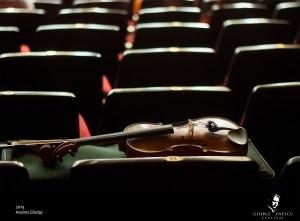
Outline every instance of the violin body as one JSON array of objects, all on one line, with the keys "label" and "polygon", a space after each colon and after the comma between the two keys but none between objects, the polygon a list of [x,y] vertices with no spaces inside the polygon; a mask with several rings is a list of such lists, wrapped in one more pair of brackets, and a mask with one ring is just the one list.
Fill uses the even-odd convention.
[{"label": "violin body", "polygon": [[[231,130],[239,130],[239,126],[233,122],[226,119],[215,117],[209,117],[205,118],[201,118],[196,120],[190,120],[186,125],[174,126],[174,134],[169,134],[149,137],[128,139],[123,143],[121,148],[125,151],[128,157],[147,157],[170,156],[243,156],[247,155],[247,147],[248,139],[245,134],[241,134],[243,140],[247,139],[241,143],[238,140],[237,142],[229,136]],[[139,124],[135,124],[128,126],[125,130],[126,132],[133,131],[137,131],[143,129],[151,129],[162,126],[159,124],[152,124],[143,123]],[[229,128],[227,129],[223,129],[213,132],[207,126],[211,121],[220,128]]]}]

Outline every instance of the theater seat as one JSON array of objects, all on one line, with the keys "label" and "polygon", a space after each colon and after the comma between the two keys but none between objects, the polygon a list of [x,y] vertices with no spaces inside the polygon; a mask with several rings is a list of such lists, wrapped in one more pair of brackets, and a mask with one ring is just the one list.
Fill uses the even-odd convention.
[{"label": "theater seat", "polygon": [[[215,210],[222,211],[229,211],[226,209],[234,208],[233,211],[229,210],[231,214],[238,213],[258,205],[263,205],[266,190],[265,181],[265,177],[259,175],[258,168],[258,164],[253,160],[247,157],[214,157],[210,156],[204,157],[199,156],[197,157],[168,157],[146,158],[103,159],[87,160],[78,161],[74,163],[69,176],[69,183],[72,194],[77,193],[84,198],[92,195],[97,198],[101,196],[103,200],[109,199],[112,197],[117,199],[120,204],[127,208],[129,205],[124,204],[129,196],[133,201],[133,206],[138,204],[147,205],[147,200],[158,200],[156,205],[158,210],[162,204],[167,203],[167,207],[174,204],[175,208],[178,206],[185,210],[189,207],[188,211],[194,215],[200,210],[193,210],[201,207],[201,213],[208,214],[207,210],[210,212]],[[190,197],[196,199],[191,202]]]},{"label": "theater seat", "polygon": [[215,48],[219,57],[218,67],[220,72],[224,74],[226,71],[235,49],[240,46],[246,46],[262,44],[287,43],[292,43],[294,39],[296,33],[292,26],[286,21],[282,20],[266,19],[261,19],[252,18],[248,19],[227,20],[224,23]]},{"label": "theater seat", "polygon": [[136,26],[135,40],[132,48],[144,48],[167,47],[208,47],[212,46],[209,29],[209,25],[204,23],[190,22],[192,23],[170,22],[159,22],[155,23],[141,23]]},{"label": "theater seat", "polygon": [[131,87],[136,87],[175,86],[173,85],[182,86],[213,85],[221,84],[223,80],[223,76],[221,77],[217,76],[215,71],[216,54],[214,50],[210,48],[178,48],[175,47],[171,48],[154,48],[142,49],[128,50],[123,53],[123,58],[121,62],[116,84],[116,87],[122,88]]},{"label": "theater seat", "polygon": [[102,120],[99,133],[104,133],[122,131],[130,124],[143,122],[158,123],[158,122],[167,123],[175,122],[203,117],[213,116],[225,117],[235,121],[235,103],[231,91],[225,87],[154,87],[152,88],[141,88],[113,89],[106,98]]},{"label": "theater seat", "polygon": [[38,9],[24,9],[9,8],[5,9],[0,9],[0,26],[14,26],[18,27],[22,36],[22,40],[24,44],[25,43],[30,44],[32,41],[33,35],[37,27],[46,23],[46,15],[44,10]]},{"label": "theater seat", "polygon": [[0,134],[0,140],[3,141],[23,139],[45,139],[68,138],[74,138],[79,137],[78,112],[78,106],[76,97],[73,94],[64,92],[43,92],[21,91],[0,91],[0,119],[1,123]]},{"label": "theater seat", "polygon": [[282,83],[256,86],[253,90],[243,117],[242,126],[245,127],[254,144],[273,169],[278,174],[288,159],[299,154],[300,153],[299,144],[297,140],[298,134],[300,107],[299,96],[297,96],[300,92],[300,82],[295,82],[293,83]]},{"label": "theater seat", "polygon": [[75,93],[79,103],[79,111],[86,121],[91,132],[94,133],[99,123],[99,118],[101,114],[103,96],[101,83],[102,77],[102,64],[100,54],[80,51],[74,52],[52,51],[48,52],[10,53],[0,55],[0,90],[35,91],[63,91]]},{"label": "theater seat", "polygon": [[47,19],[47,23],[53,23],[56,21],[56,17],[57,15],[59,10],[63,7],[62,2],[61,0],[35,0],[34,3],[35,8],[37,9],[41,9],[45,11],[46,13]]},{"label": "theater seat", "polygon": [[216,40],[220,31],[221,28],[224,21],[231,19],[257,18],[267,18],[271,17],[271,13],[270,11],[266,6],[262,4],[260,4],[248,3],[244,2],[242,3],[223,4],[217,5],[217,4],[212,6],[211,10],[211,15],[209,23],[213,38]]},{"label": "theater seat", "polygon": [[19,30],[17,27],[9,26],[0,26],[0,53],[11,52],[17,52],[20,50],[21,40],[21,35]]},{"label": "theater seat", "polygon": [[300,46],[288,44],[271,44],[269,45],[263,45],[239,47],[235,50],[227,76],[225,81],[225,85],[232,89],[237,98],[240,105],[241,114],[253,87],[260,84],[299,81],[300,81],[299,67],[300,59]]},{"label": "theater seat", "polygon": [[147,0],[142,2],[141,8],[151,8],[155,7],[172,6],[194,6],[194,0],[171,0],[167,1],[163,0]]},{"label": "theater seat", "polygon": [[5,206],[3,201],[4,201],[10,197],[16,196],[18,194],[23,193],[26,189],[28,185],[29,179],[28,173],[26,169],[23,165],[22,163],[14,161],[0,161],[0,192],[2,200],[1,201],[0,205],[4,205]]},{"label": "theater seat", "polygon": [[106,1],[100,0],[74,0],[73,3],[72,7],[75,8],[87,8],[96,7],[100,8],[117,9],[130,11],[131,0],[104,0]]},{"label": "theater seat", "polygon": [[122,49],[123,40],[121,36],[120,28],[116,26],[107,25],[87,24],[83,24],[63,24],[40,26],[37,30],[35,38],[35,43],[32,49],[35,51],[56,50],[65,51],[88,51],[100,53],[102,57],[103,72],[108,76],[111,83],[114,82],[114,77],[116,72],[117,66],[117,55]]},{"label": "theater seat", "polygon": [[[281,172],[279,179],[278,195],[280,196],[280,208],[283,208],[290,211],[298,211],[300,208],[300,192],[299,188],[300,184],[300,159],[299,155],[289,159],[286,163]],[[294,215],[298,216],[300,215],[296,214]]]},{"label": "theater seat", "polygon": [[81,23],[94,24],[99,24],[114,25],[119,27],[124,35],[125,35],[127,26],[128,12],[126,10],[116,9],[111,9],[99,8],[96,7],[92,8],[74,8],[63,9],[59,11],[57,19],[57,22],[63,24]]},{"label": "theater seat", "polygon": [[300,26],[300,2],[285,2],[277,4],[273,14],[273,17],[277,19],[283,19],[287,20],[292,24],[295,29],[298,29]]},{"label": "theater seat", "polygon": [[177,7],[171,6],[169,7],[157,7],[151,8],[141,9],[138,14],[139,19],[138,20],[139,23],[164,22],[171,22],[175,21],[182,22],[198,22],[200,17],[200,14],[201,10],[197,7]]}]

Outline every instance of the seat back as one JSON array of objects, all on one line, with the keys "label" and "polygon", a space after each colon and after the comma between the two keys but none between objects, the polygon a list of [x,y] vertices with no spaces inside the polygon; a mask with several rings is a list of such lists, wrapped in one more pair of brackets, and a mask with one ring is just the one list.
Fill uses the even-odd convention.
[{"label": "seat back", "polygon": [[63,8],[63,5],[61,0],[35,0],[34,3],[35,8],[37,9],[41,9],[45,11],[46,13],[47,19],[47,23],[55,23],[56,21],[56,17],[58,13],[59,10]]},{"label": "seat back", "polygon": [[16,52],[20,50],[21,40],[21,36],[18,28],[16,27],[1,26],[0,29],[0,40],[1,44],[0,49],[0,55],[1,53],[10,52]]},{"label": "seat back", "polygon": [[195,3],[194,0],[161,0],[146,0],[142,2],[141,8],[151,8],[155,7],[172,6],[194,6]]},{"label": "seat back", "polygon": [[300,81],[299,67],[300,57],[300,46],[284,44],[271,44],[269,45],[264,45],[240,47],[236,49],[226,78],[225,85],[232,89],[238,98],[240,105],[242,111],[253,88],[257,85],[262,84],[295,81]]},{"label": "seat back", "polygon": [[273,17],[277,19],[283,19],[287,20],[293,25],[295,29],[298,29],[300,26],[300,2],[282,2],[284,3],[277,4],[273,14]]},{"label": "seat back", "polygon": [[93,7],[104,8],[113,9],[128,10],[126,11],[130,10],[131,2],[131,0],[104,0],[106,1],[100,0],[75,0],[73,3],[72,7],[75,8],[89,8]]},{"label": "seat back", "polygon": [[114,80],[114,76],[116,72],[118,62],[117,57],[118,53],[122,50],[122,41],[121,33],[119,27],[115,26],[106,25],[86,24],[60,24],[58,25],[52,25],[40,26],[37,30],[36,36],[36,40],[34,45],[33,50],[38,51],[52,50],[67,51],[88,51],[100,53],[102,57],[103,67],[103,73],[107,74],[112,81]]},{"label": "seat back", "polygon": [[166,22],[167,23],[161,22],[163,23],[152,23],[138,24],[136,27],[136,32],[134,44],[133,48],[144,48],[167,47],[208,47],[212,46],[209,29],[209,25],[202,23],[194,23]]},{"label": "seat back", "polygon": [[171,22],[175,21],[182,22],[198,22],[200,17],[200,14],[201,10],[197,7],[176,7],[173,6],[169,7],[161,7],[149,8],[141,9],[139,12],[139,17],[138,22],[141,23],[162,22]]},{"label": "seat back", "polygon": [[[29,181],[29,176],[27,171],[23,164],[19,162],[11,161],[0,161],[0,191],[2,198],[3,201],[6,196],[9,200],[9,197],[15,197],[18,195],[16,194],[24,193],[28,185]],[[2,204],[4,202],[1,202],[1,206]]]},{"label": "seat back", "polygon": [[268,9],[265,5],[261,4],[245,3],[246,2],[242,3],[225,4],[217,5],[213,5],[212,8],[212,14],[210,20],[210,28],[213,34],[215,41],[217,38],[221,28],[224,21],[231,19],[257,18],[268,18],[272,15]]},{"label": "seat back", "polygon": [[213,49],[209,48],[153,48],[149,49],[138,49],[125,51],[120,67],[116,84],[116,87],[122,88],[129,87],[144,87],[167,86],[186,86],[209,85],[214,85],[221,82],[223,79],[215,75],[215,69],[216,55]]},{"label": "seat back", "polygon": [[116,9],[94,8],[75,8],[73,9],[63,9],[59,11],[58,18],[57,17],[58,23],[66,24],[77,23],[98,24],[102,24],[118,26],[122,31],[123,34],[125,34],[127,26],[128,11],[124,10]]},{"label": "seat back", "polygon": [[14,26],[18,27],[22,36],[22,41],[25,43],[29,43],[29,45],[32,41],[33,35],[37,27],[46,23],[46,15],[44,10],[38,9],[33,10],[31,9],[23,9],[10,8],[6,9],[0,9],[0,26]]},{"label": "seat back", "polygon": [[[264,189],[262,184],[265,182],[258,174],[258,166],[256,162],[247,157],[209,157],[181,157],[134,158],[112,159],[107,160],[99,159],[78,161],[74,163],[70,173],[70,182],[71,190],[78,194],[87,195],[94,194],[94,196],[121,196],[128,194],[133,197],[139,196],[156,198],[159,197],[167,198],[177,196],[180,204],[181,197],[192,194],[195,199],[202,198],[197,202],[197,206],[205,210],[211,208],[212,205],[214,209],[222,209],[227,206],[233,208],[248,208],[261,202]],[[221,199],[226,199],[226,206]]]},{"label": "seat back", "polygon": [[296,95],[300,93],[300,82],[294,83],[283,83],[257,86],[253,90],[246,109],[243,119],[242,126],[245,127],[254,144],[269,164],[274,169],[275,173],[279,173],[287,160],[292,157],[299,155],[300,151],[298,141],[297,142],[299,121],[300,107],[299,96]]},{"label": "seat back", "polygon": [[22,91],[26,90],[33,91],[60,91],[71,92],[75,94],[79,102],[79,110],[87,122],[92,133],[94,131],[98,124],[102,106],[101,102],[103,97],[102,91],[101,58],[99,54],[87,52],[33,52],[29,53],[19,53],[3,54],[0,58],[0,67],[1,71],[0,76],[0,90],[11,90]]},{"label": "seat back", "polygon": [[251,19],[229,20],[223,23],[223,28],[219,37],[218,41],[216,45],[216,49],[218,53],[219,59],[219,71],[224,73],[227,69],[235,49],[240,46],[246,46],[262,44],[285,43],[292,43],[296,34],[294,30],[290,24],[286,21],[282,20],[262,19],[257,19],[253,18]]},{"label": "seat back", "polygon": [[141,88],[119,89],[113,89],[106,99],[103,116],[100,128],[100,133],[114,132],[121,131],[130,124],[143,122],[158,123],[158,122],[167,123],[176,122],[184,120],[210,116],[216,116],[228,118],[235,121],[235,108],[233,99],[230,89],[223,87],[156,87],[154,88]]},{"label": "seat back", "polygon": [[0,120],[1,118],[0,140],[3,141],[23,139],[45,139],[68,138],[74,138],[79,137],[78,105],[76,98],[73,94],[64,92],[42,92],[20,91],[4,91],[0,93]]},{"label": "seat back", "polygon": [[278,193],[280,197],[280,207],[283,208],[287,208],[290,210],[294,211],[298,211],[300,208],[300,192],[299,188],[300,184],[300,175],[299,177],[300,169],[300,159],[299,155],[289,159],[282,170],[279,179],[279,184]]}]

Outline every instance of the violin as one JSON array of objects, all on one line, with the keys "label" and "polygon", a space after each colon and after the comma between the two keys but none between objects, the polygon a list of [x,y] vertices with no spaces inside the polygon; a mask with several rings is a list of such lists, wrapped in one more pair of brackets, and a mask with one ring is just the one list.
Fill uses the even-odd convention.
[{"label": "violin", "polygon": [[[137,138],[127,139],[125,143],[122,144],[123,148],[129,157],[141,157],[176,156],[210,156],[214,155],[225,156],[240,156],[247,155],[247,150],[248,136],[246,130],[229,120],[217,117],[207,117],[173,124],[174,133],[170,134],[156,136]],[[151,124],[144,123],[140,124],[133,124],[124,129],[127,132],[137,131],[141,130],[159,128],[162,124]]]},{"label": "violin", "polygon": [[209,118],[202,118],[185,122],[177,123],[166,125],[145,123],[133,124],[129,126],[122,132],[94,136],[86,138],[68,139],[42,140],[24,140],[10,141],[0,144],[0,149],[23,148],[28,148],[37,152],[45,165],[51,167],[58,161],[62,161],[63,156],[69,154],[74,156],[80,147],[86,145],[98,145],[119,144],[121,150],[125,151],[128,157],[176,156],[213,155],[247,155],[247,149],[248,137],[244,128],[240,127],[233,122],[222,118],[214,117]]}]

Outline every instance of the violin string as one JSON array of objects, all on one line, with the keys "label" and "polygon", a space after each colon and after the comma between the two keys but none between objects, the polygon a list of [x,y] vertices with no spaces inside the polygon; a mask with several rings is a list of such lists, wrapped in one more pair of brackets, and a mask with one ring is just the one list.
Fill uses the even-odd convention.
[{"label": "violin string", "polygon": [[173,125],[177,126],[188,127],[193,126],[197,126],[201,125],[205,127],[203,128],[207,128],[208,126],[208,125],[207,123],[197,122],[191,123],[183,122],[179,122],[177,123],[173,123]]}]

